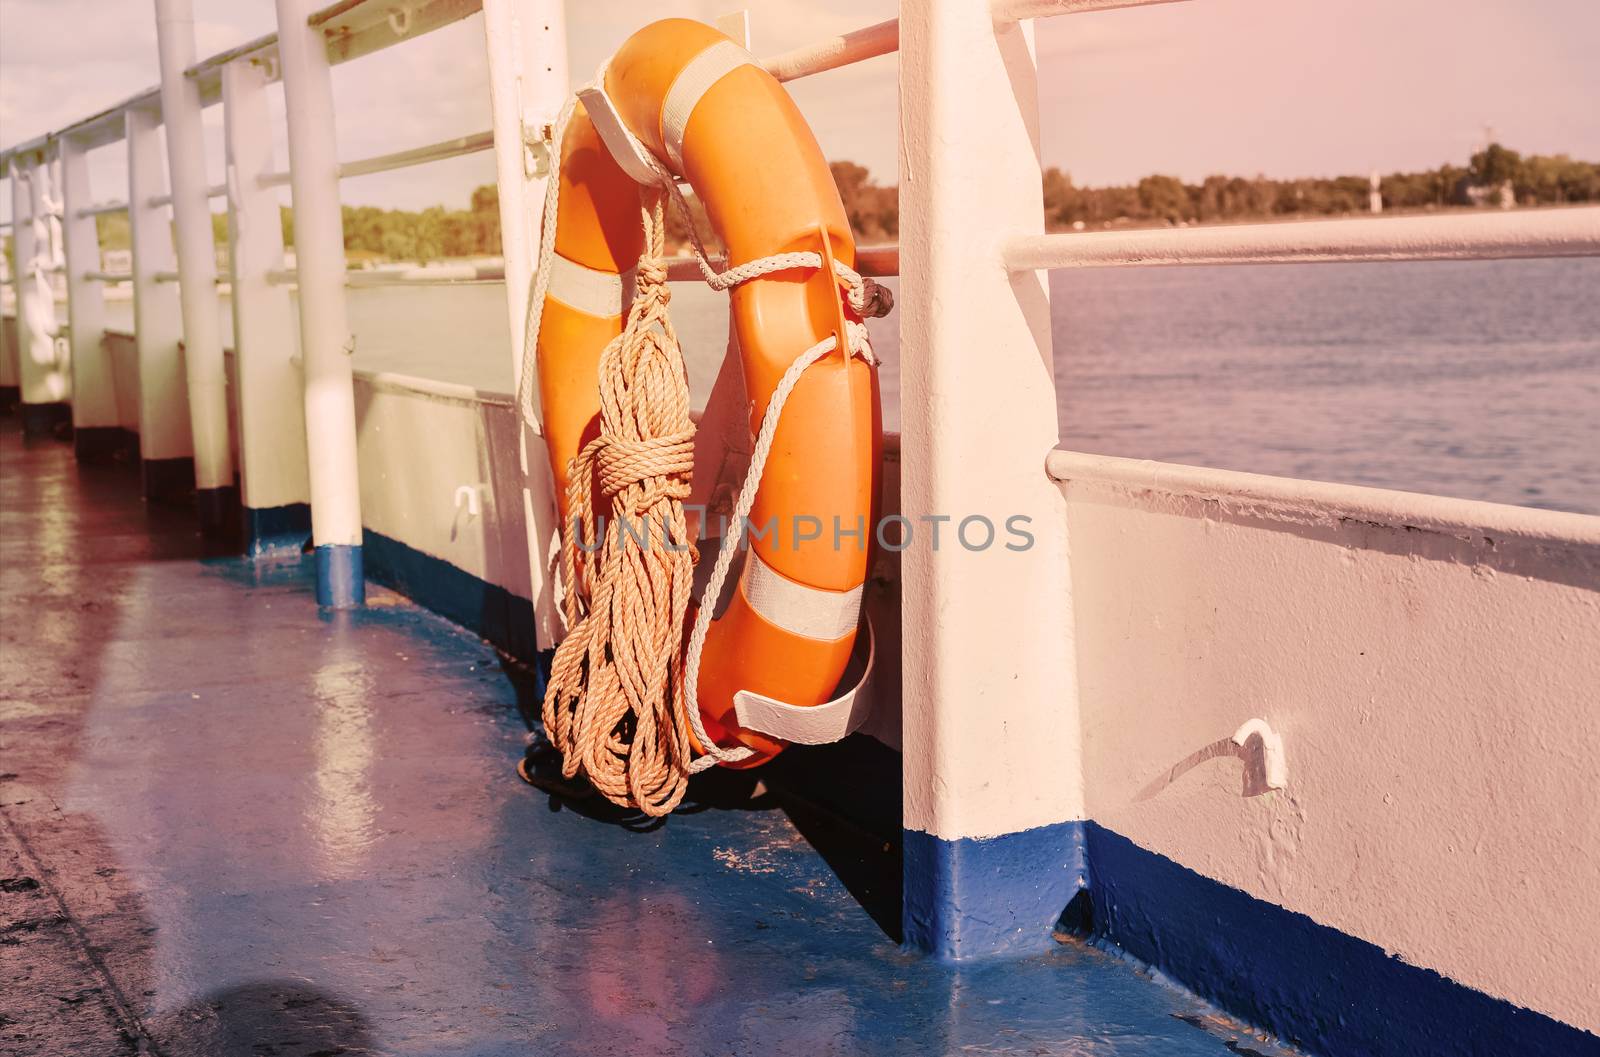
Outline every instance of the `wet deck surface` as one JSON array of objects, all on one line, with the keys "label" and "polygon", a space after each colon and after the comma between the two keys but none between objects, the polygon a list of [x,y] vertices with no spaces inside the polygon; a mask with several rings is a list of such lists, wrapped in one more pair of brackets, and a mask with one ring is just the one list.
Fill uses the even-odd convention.
[{"label": "wet deck surface", "polygon": [[514,778],[524,739],[515,683],[484,643],[381,589],[361,614],[318,614],[300,558],[264,564],[201,557],[188,512],[141,505],[131,467],[79,467],[59,442],[25,446],[8,418],[0,447],[0,1054],[332,1057],[340,1054],[473,1055],[820,1055],[839,1054],[1221,1055],[1282,1052],[1210,1018],[1205,1008],[1094,949],[1065,945],[1037,959],[957,969],[900,950],[781,808],[707,806],[645,833],[562,806]]}]

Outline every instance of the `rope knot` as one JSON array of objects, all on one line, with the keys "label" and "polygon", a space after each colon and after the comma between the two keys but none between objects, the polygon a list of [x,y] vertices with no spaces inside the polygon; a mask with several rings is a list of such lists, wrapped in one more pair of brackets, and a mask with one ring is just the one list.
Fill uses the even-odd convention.
[{"label": "rope knot", "polygon": [[847,300],[851,308],[862,318],[880,318],[887,315],[892,309],[894,304],[892,295],[888,289],[872,279],[856,275],[850,283]]},{"label": "rope knot", "polygon": [[668,275],[664,259],[646,256],[641,258],[637,265],[637,290],[642,294],[647,291],[653,294],[659,294],[663,302],[670,299],[670,291],[667,285]]},{"label": "rope knot", "polygon": [[[648,485],[661,478],[683,477],[682,490],[686,496],[688,489],[687,477],[693,469],[694,450],[693,429],[666,436],[640,440],[606,438],[594,455],[601,491],[608,497],[613,497],[636,485]],[[676,488],[665,493],[670,495]]]}]

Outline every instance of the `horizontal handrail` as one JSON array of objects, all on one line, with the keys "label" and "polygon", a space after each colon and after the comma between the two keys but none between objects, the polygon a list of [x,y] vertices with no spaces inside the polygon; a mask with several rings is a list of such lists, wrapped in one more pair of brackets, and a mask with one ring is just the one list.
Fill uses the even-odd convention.
[{"label": "horizontal handrail", "polygon": [[[173,201],[173,195],[169,192],[161,195],[153,196],[146,200],[149,207],[158,208],[171,205]],[[207,187],[207,194],[208,198],[226,197],[228,190],[226,183],[220,183]]]},{"label": "horizontal handrail", "polygon": [[1011,22],[1030,19],[1180,2],[1185,0],[992,0],[991,12],[996,22]]},{"label": "horizontal handrail", "polygon": [[156,282],[161,283],[177,282],[180,281],[180,274],[176,271],[163,270],[154,272],[152,277]]},{"label": "horizontal handrail", "polygon": [[1252,505],[1267,506],[1322,521],[1332,509],[1353,520],[1461,535],[1479,535],[1600,546],[1600,517],[1583,514],[1345,484],[1294,479],[1236,471],[1076,452],[1056,448],[1046,456],[1046,472],[1060,483],[1087,482],[1220,502],[1235,510],[1248,510]]},{"label": "horizontal handrail", "polygon": [[1012,271],[1093,267],[1446,260],[1600,256],[1600,205],[1505,212],[1306,221],[1206,227],[1024,236],[1005,244],[1003,262]]},{"label": "horizontal handrail", "polygon": [[131,273],[111,272],[96,270],[91,270],[83,273],[83,278],[90,281],[96,281],[104,283],[114,283],[131,281],[133,277]]},{"label": "horizontal handrail", "polygon": [[[504,281],[504,265],[483,265],[457,264],[451,265],[402,269],[348,270],[345,274],[346,285],[353,287],[456,285],[473,282]],[[266,273],[267,282],[277,285],[293,284],[298,281],[298,269],[273,269]]]},{"label": "horizontal handrail", "polygon": [[113,201],[89,206],[75,210],[75,215],[79,218],[86,218],[101,215],[127,211],[129,204],[125,201]]},{"label": "horizontal handrail", "polygon": [[33,139],[0,151],[0,169],[13,158],[43,151],[56,138],[71,138],[81,149],[88,150],[113,143],[125,137],[125,112],[140,109],[159,108],[159,88],[150,88],[90,115],[58,131],[43,133]]},{"label": "horizontal handrail", "polygon": [[361,176],[458,157],[494,149],[493,131],[485,131],[416,148],[341,164],[339,174],[341,178]]},{"label": "horizontal handrail", "polygon": [[[420,147],[340,164],[338,174],[341,179],[373,174],[418,165],[430,163],[494,149],[493,132],[485,131]],[[263,187],[285,186],[291,181],[290,173],[285,170],[263,174],[258,183]]]},{"label": "horizontal handrail", "polygon": [[[307,23],[323,31],[330,63],[338,64],[367,55],[465,18],[481,10],[481,0],[417,0],[401,6],[389,0],[341,0],[310,15]],[[159,88],[151,88],[54,132],[43,133],[24,143],[0,150],[0,167],[12,157],[42,151],[54,138],[70,136],[87,150],[121,140],[125,133],[123,114],[132,109],[159,108]],[[220,100],[221,69],[233,61],[246,60],[263,62],[271,81],[279,80],[277,33],[269,33],[200,61],[184,72],[199,85],[202,105],[212,105]]]},{"label": "horizontal handrail", "polygon": [[892,19],[760,60],[763,66],[781,83],[852,64],[897,51],[899,44],[899,20]]},{"label": "horizontal handrail", "polygon": [[[326,41],[329,62],[336,65],[376,52],[468,17],[481,9],[481,0],[417,0],[403,5],[387,0],[341,0],[308,16],[308,24],[321,30]],[[274,32],[199,62],[185,70],[185,75],[199,84],[203,104],[209,105],[220,98],[221,69],[233,61],[247,60],[262,63],[270,81],[278,81],[280,74],[277,58],[278,38]]]}]

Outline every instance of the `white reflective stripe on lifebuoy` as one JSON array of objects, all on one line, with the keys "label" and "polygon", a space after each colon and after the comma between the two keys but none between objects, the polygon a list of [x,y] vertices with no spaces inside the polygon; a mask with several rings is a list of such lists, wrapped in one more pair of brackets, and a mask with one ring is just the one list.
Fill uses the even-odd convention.
[{"label": "white reflective stripe on lifebuoy", "polygon": [[689,61],[680,72],[667,93],[662,112],[662,138],[671,167],[678,175],[683,175],[682,149],[687,124],[695,107],[708,90],[723,77],[741,66],[749,65],[764,69],[752,54],[729,39],[716,42]]},{"label": "white reflective stripe on lifebuoy", "polygon": [[556,255],[552,255],[547,295],[573,309],[598,318],[614,318],[622,315],[632,295],[634,273],[632,269],[621,275],[593,269]]},{"label": "white reflective stripe on lifebuoy", "polygon": [[836,742],[858,729],[870,715],[873,707],[873,696],[870,689],[875,659],[875,637],[869,620],[866,627],[868,653],[862,675],[848,691],[833,700],[812,706],[798,706],[746,690],[737,691],[734,696],[735,717],[742,728],[793,743],[815,745]]},{"label": "white reflective stripe on lifebuoy", "polygon": [[741,589],[752,610],[769,623],[794,635],[822,641],[834,641],[852,632],[858,625],[861,610],[862,586],[843,592],[814,588],[789,579],[770,567],[752,549],[748,553],[741,581]]}]

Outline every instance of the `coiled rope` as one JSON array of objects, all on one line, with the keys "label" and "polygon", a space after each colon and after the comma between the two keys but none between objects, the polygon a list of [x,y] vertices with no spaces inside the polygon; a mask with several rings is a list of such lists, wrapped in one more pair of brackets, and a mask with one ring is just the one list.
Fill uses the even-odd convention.
[{"label": "coiled rope", "polygon": [[[625,127],[633,153],[656,175],[656,184],[640,186],[646,242],[624,331],[603,351],[600,364],[601,433],[570,462],[567,507],[573,523],[561,525],[563,588],[561,603],[569,634],[556,651],[542,712],[546,735],[563,757],[563,774],[570,779],[582,772],[606,799],[650,816],[666,815],[682,801],[690,775],[714,765],[749,759],[752,749],[719,747],[705,730],[698,705],[698,671],[714,609],[740,547],[785,403],[806,369],[838,348],[833,334],[799,354],[783,375],[764,411],[747,474],[685,649],[682,638],[697,553],[688,541],[683,502],[689,496],[694,439],[684,364],[667,309],[664,220],[669,197],[685,217],[698,264],[707,284],[719,291],[781,271],[824,266],[820,252],[774,254],[719,271],[712,267],[676,180]],[[518,402],[525,422],[537,429],[536,351],[554,255],[562,138],[576,102],[569,99],[551,129],[539,262],[530,289]],[[883,316],[893,307],[889,292],[841,263],[833,262],[852,309],[861,316]],[[848,353],[875,365],[865,324],[846,320]],[[611,531],[597,525],[592,492],[595,477],[611,506]],[[658,526],[664,535],[658,547],[649,542]],[[689,731],[704,754],[694,756]]]}]

